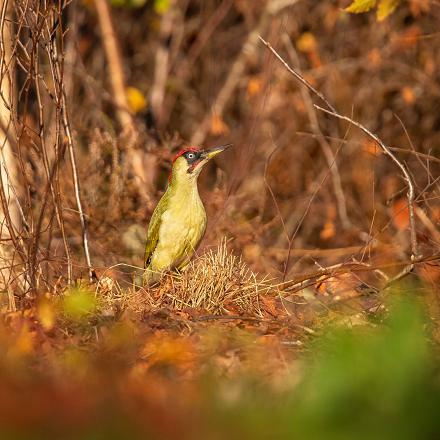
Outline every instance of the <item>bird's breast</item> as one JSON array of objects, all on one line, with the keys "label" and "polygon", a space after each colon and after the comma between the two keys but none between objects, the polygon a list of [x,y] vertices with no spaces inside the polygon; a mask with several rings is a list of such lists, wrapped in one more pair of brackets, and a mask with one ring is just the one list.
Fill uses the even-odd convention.
[{"label": "bird's breast", "polygon": [[177,263],[194,252],[205,231],[207,219],[205,210],[198,194],[192,194],[188,197],[177,197],[170,199],[169,208],[162,215],[162,221],[159,234],[159,243],[156,252],[157,256],[169,261],[169,265],[179,265]]}]

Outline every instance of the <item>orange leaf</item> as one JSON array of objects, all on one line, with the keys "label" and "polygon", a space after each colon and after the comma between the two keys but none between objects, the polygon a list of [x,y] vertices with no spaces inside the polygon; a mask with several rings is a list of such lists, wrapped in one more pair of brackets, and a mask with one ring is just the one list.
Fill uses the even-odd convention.
[{"label": "orange leaf", "polygon": [[377,67],[381,64],[382,60],[382,58],[380,50],[377,48],[375,48],[370,51],[369,52],[367,56],[370,63],[373,67]]},{"label": "orange leaf", "polygon": [[375,141],[368,139],[364,142],[363,146],[363,150],[367,153],[377,157],[378,156],[382,154],[382,151]]},{"label": "orange leaf", "polygon": [[401,91],[401,93],[402,97],[406,104],[410,104],[408,105],[414,104],[414,103],[416,100],[416,96],[414,91],[413,88],[412,88],[408,86],[404,86]]},{"label": "orange leaf", "polygon": [[323,277],[323,280],[315,286],[316,290],[322,295],[327,296],[331,296],[335,299],[340,299],[358,297],[360,294],[360,288],[363,284],[361,280],[356,276],[350,273],[343,273],[327,278]]},{"label": "orange leaf", "polygon": [[393,45],[398,49],[405,50],[413,48],[418,41],[421,35],[421,30],[419,26],[415,25],[404,31],[394,36],[393,41]]},{"label": "orange leaf", "polygon": [[222,118],[220,116],[214,115],[212,118],[211,122],[211,126],[210,130],[213,135],[221,135],[229,133],[229,128]]},{"label": "orange leaf", "polygon": [[315,52],[317,49],[317,44],[315,36],[311,33],[309,32],[305,32],[300,36],[296,42],[296,45],[299,51],[306,53]]},{"label": "orange leaf", "polygon": [[261,92],[262,88],[262,80],[257,77],[253,77],[249,79],[247,86],[247,95],[248,97],[252,97],[259,94]]},{"label": "orange leaf", "polygon": [[324,240],[328,240],[334,237],[336,232],[335,225],[333,221],[327,221],[324,226],[320,233],[320,238]]},{"label": "orange leaf", "polygon": [[430,0],[410,0],[410,9],[411,13],[414,17],[418,17],[423,13],[428,12],[430,9],[430,3],[429,5]]},{"label": "orange leaf", "polygon": [[392,220],[395,227],[400,230],[406,230],[409,226],[409,216],[408,203],[406,198],[402,198],[397,200],[396,200],[392,206]]}]

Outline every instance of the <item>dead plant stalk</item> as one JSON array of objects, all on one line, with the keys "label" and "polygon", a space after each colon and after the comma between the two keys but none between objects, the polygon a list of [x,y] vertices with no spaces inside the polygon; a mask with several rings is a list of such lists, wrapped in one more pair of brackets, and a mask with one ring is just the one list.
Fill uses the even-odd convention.
[{"label": "dead plant stalk", "polygon": [[[61,120],[66,137],[70,159],[74,188],[75,197],[80,220],[85,258],[87,266],[90,281],[93,281],[93,272],[89,248],[88,228],[86,216],[82,205],[80,185],[75,153],[74,143],[69,119],[66,98],[63,75],[64,71],[63,66],[60,62],[57,45],[53,43],[53,39],[49,39],[47,44],[52,73],[60,92],[59,101],[61,112]],[[58,11],[59,26],[59,30],[61,37],[61,45],[63,36],[61,10]],[[60,51],[63,53],[63,46]]]},{"label": "dead plant stalk", "polygon": [[113,25],[111,15],[110,6],[107,0],[95,0],[94,2],[98,15],[99,24],[102,36],[102,40],[108,64],[109,74],[108,76],[110,81],[116,106],[116,115],[119,125],[124,129],[133,133],[134,129],[133,119],[128,106],[125,88],[125,80],[123,70],[122,61],[119,53],[118,42]]}]

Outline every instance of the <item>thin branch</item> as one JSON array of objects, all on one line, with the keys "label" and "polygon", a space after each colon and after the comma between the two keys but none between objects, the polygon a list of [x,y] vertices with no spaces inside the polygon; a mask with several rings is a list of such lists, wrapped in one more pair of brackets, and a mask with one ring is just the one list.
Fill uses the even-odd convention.
[{"label": "thin branch", "polygon": [[327,105],[330,110],[336,111],[334,107],[332,106],[324,95],[316,89],[300,74],[293,69],[289,65],[278,53],[271,45],[270,43],[263,39],[260,34],[259,38],[263,43],[275,56],[293,76],[298,80],[318,97]]},{"label": "thin branch", "polygon": [[[180,84],[185,84],[192,72],[191,70],[206,44],[215,32],[218,26],[222,23],[233,3],[232,0],[223,0],[213,14],[198,32],[195,40],[188,51],[188,55],[181,61],[177,60],[175,64],[170,70],[173,76],[173,80]],[[177,94],[168,94],[164,103],[162,111],[162,123],[166,124],[169,119],[171,113],[174,109],[174,106],[178,96]]]},{"label": "thin branch", "polygon": [[[72,264],[70,252],[66,234],[60,196],[55,189],[54,180],[57,171],[61,160],[64,156],[65,146],[63,145],[61,151],[56,152],[55,159],[52,168],[50,168],[46,144],[46,137],[43,114],[43,104],[41,96],[39,74],[38,50],[35,59],[35,88],[37,100],[39,124],[40,128],[39,137],[41,144],[41,148],[43,161],[47,182],[42,205],[35,229],[35,236],[33,245],[33,249],[31,253],[31,275],[36,267],[36,257],[39,246],[39,241],[44,214],[48,199],[46,198],[50,189],[55,213],[60,230],[66,255],[67,263],[67,277],[69,285],[72,280]],[[59,118],[57,114],[56,121],[56,125],[57,141],[60,140]],[[57,105],[57,113],[59,113],[59,106]],[[58,104],[58,97],[54,102]]]},{"label": "thin branch", "polygon": [[282,226],[283,232],[285,235],[287,241],[290,245],[290,238],[286,226],[284,219],[274,193],[270,184],[267,178],[269,165],[273,156],[277,151],[281,147],[276,146],[269,155],[266,160],[265,166],[264,177],[264,182],[271,196],[277,212],[279,218]]},{"label": "thin branch", "polygon": [[[332,181],[339,215],[343,229],[348,230],[351,226],[351,222],[348,216],[345,197],[343,190],[337,162],[334,154],[329,143],[325,138],[321,130],[316,112],[313,106],[310,91],[307,86],[300,89],[306,108],[312,131],[318,136],[317,139],[326,160],[328,166],[331,172]],[[291,42],[290,38],[284,33],[282,38],[292,60],[296,64],[299,74],[303,75],[300,68],[299,58],[297,53]]]},{"label": "thin branch", "polygon": [[[440,158],[436,157],[429,154],[423,153],[417,151],[409,150],[404,148],[394,147],[389,146],[389,150],[393,151],[408,154],[418,157],[423,158],[430,162],[440,163]],[[302,136],[308,136],[316,139],[321,135],[316,135],[315,133],[309,132],[297,131],[296,134]],[[322,135],[325,139],[341,141],[342,140],[340,137],[336,137],[327,135]],[[344,144],[348,143],[360,146],[363,143],[350,140],[350,141],[345,140]]]},{"label": "thin branch", "polygon": [[415,261],[419,261],[420,257],[418,253],[418,248],[416,232],[414,208],[415,192],[415,187],[412,179],[407,169],[399,160],[388,146],[376,135],[369,130],[362,124],[347,116],[341,115],[330,103],[324,95],[307,82],[304,77],[290,66],[278,53],[271,45],[260,36],[259,38],[263,43],[284,66],[290,73],[325,103],[328,109],[326,109],[314,104],[315,108],[339,119],[344,120],[359,128],[379,145],[383,151],[395,164],[401,172],[408,188],[408,193],[407,193],[410,227],[411,257],[411,263],[405,268],[408,274],[413,269]]},{"label": "thin branch", "polygon": [[235,59],[224,82],[211,107],[211,112],[208,112],[191,138],[191,144],[198,145],[204,141],[209,131],[213,117],[217,117],[222,118],[224,110],[228,102],[242,77],[248,59],[255,51],[260,33],[262,33],[269,23],[270,18],[285,8],[293,5],[300,0],[267,0],[266,6],[254,28],[250,30],[243,44],[239,53]]},{"label": "thin branch", "polygon": [[315,104],[315,108],[339,119],[344,120],[359,128],[376,142],[381,147],[385,154],[389,156],[402,173],[408,187],[408,191],[407,195],[408,201],[409,218],[410,222],[411,248],[412,253],[411,258],[413,260],[418,257],[418,248],[416,232],[414,207],[415,189],[413,181],[408,171],[391,150],[378,136],[373,133],[360,123],[347,116],[342,115],[335,111],[330,111]]},{"label": "thin branch", "polygon": [[87,220],[82,206],[80,186],[76,162],[73,140],[72,136],[66,107],[64,90],[63,92],[62,103],[62,117],[63,127],[66,134],[71,165],[74,185],[75,195],[77,205],[80,217],[80,221],[82,230],[82,236],[85,255],[86,262],[88,269],[90,281],[93,281],[93,272],[89,249],[89,244]]},{"label": "thin branch", "polygon": [[[67,107],[65,90],[63,80],[63,67],[60,63],[56,44],[52,44],[52,40],[49,40],[48,45],[51,49],[52,57],[52,61],[55,68],[55,73],[57,77],[60,90],[59,103],[61,111],[62,123],[64,131],[66,135],[71,165],[76,203],[79,214],[82,233],[82,238],[86,262],[88,269],[90,281],[93,281],[93,272],[89,249],[88,229],[86,217],[82,206],[81,193],[76,161],[74,145],[70,124]],[[61,12],[59,13],[60,23],[60,33],[62,34]]]}]

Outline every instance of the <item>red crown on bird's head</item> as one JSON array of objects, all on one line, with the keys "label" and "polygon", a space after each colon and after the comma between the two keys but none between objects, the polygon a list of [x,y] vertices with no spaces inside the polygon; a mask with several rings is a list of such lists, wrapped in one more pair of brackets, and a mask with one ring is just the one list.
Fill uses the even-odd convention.
[{"label": "red crown on bird's head", "polygon": [[[173,165],[174,163],[177,159],[183,155],[188,152],[197,152],[201,151],[200,149],[194,146],[190,146],[181,150],[176,154],[172,160]],[[168,177],[168,181],[171,182],[172,176],[172,168],[171,170]]]},{"label": "red crown on bird's head", "polygon": [[174,157],[172,161],[172,163],[173,163],[181,156],[188,152],[199,152],[200,150],[200,149],[194,146],[189,146],[191,147],[188,147],[179,151]]}]

